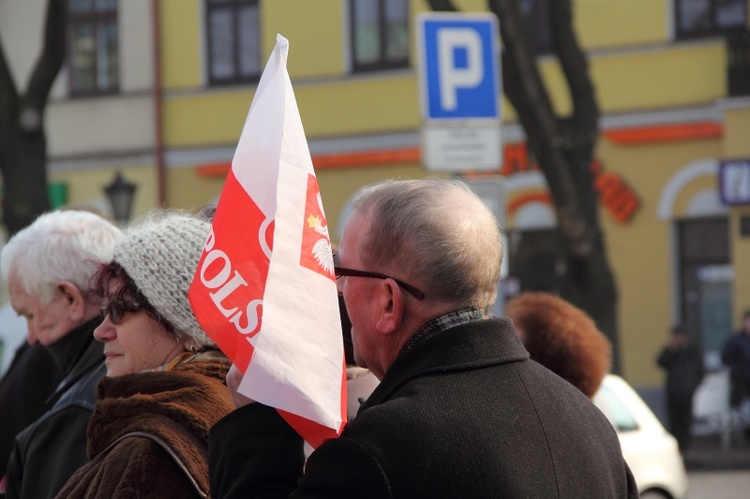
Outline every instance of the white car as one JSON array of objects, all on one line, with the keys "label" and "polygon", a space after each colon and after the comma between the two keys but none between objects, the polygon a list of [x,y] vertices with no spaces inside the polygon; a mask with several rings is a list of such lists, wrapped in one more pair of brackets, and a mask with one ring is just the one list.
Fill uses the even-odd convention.
[{"label": "white car", "polygon": [[638,485],[641,498],[682,499],[686,494],[688,482],[686,473],[676,440],[663,426],[639,395],[619,376],[607,375],[593,401],[607,417],[617,431],[624,457],[630,468]]}]

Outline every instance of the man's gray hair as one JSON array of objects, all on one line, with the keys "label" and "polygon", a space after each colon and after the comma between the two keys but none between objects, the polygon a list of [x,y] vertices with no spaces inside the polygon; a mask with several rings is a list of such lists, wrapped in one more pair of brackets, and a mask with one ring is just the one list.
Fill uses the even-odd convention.
[{"label": "man's gray hair", "polygon": [[114,246],[122,236],[122,230],[102,217],[86,211],[70,210],[61,210],[43,214],[30,225],[13,236],[3,248],[0,257],[0,271],[5,281],[15,274],[24,290],[45,304],[50,303],[54,296],[56,281],[71,281],[85,294],[89,288],[89,281],[99,264],[108,262],[112,259]]},{"label": "man's gray hair", "polygon": [[352,199],[353,208],[369,218],[371,224],[369,232],[365,234],[359,244],[359,253],[363,263],[369,266],[368,270],[390,272],[421,289],[428,296],[465,306],[486,307],[495,302],[502,258],[502,243],[496,218],[475,193],[463,182],[433,179],[388,181],[364,187]]}]

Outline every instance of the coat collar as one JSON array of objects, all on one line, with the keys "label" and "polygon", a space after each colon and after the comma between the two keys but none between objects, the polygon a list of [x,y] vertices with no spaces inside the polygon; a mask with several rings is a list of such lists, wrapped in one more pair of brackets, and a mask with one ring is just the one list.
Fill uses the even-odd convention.
[{"label": "coat collar", "polygon": [[[101,322],[101,317],[97,316],[70,331],[61,338],[47,347],[48,352],[55,362],[66,375],[70,375],[81,359],[92,344],[99,346],[100,353],[98,361],[103,360],[103,345],[94,339],[93,332]],[[86,369],[90,367],[87,362]]]},{"label": "coat collar", "polygon": [[48,407],[60,400],[63,395],[80,380],[91,373],[99,366],[103,366],[104,355],[103,351],[104,345],[93,337],[93,332],[101,322],[101,318],[97,316],[84,324],[73,330],[64,337],[46,348],[52,358],[65,373],[65,377],[45,403]]},{"label": "coat collar", "polygon": [[390,367],[379,385],[365,403],[361,406],[360,411],[383,402],[396,390],[412,379],[434,373],[445,373],[462,371],[514,362],[529,360],[529,354],[523,346],[509,319],[505,318],[493,318],[461,325],[451,328],[440,334],[426,339],[398,357]]}]

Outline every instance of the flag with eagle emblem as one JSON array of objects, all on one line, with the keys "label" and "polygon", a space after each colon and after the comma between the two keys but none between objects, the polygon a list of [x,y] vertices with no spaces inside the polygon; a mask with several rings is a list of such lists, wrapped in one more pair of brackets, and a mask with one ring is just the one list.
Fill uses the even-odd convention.
[{"label": "flag with eagle emblem", "polygon": [[330,240],[321,197],[290,79],[286,67],[288,41],[277,34],[277,43],[263,73],[244,125],[189,294],[190,303],[200,324],[221,349],[244,373],[238,392],[256,401],[274,407],[306,441],[315,447],[327,439],[338,435],[346,421],[346,380],[340,319]]}]

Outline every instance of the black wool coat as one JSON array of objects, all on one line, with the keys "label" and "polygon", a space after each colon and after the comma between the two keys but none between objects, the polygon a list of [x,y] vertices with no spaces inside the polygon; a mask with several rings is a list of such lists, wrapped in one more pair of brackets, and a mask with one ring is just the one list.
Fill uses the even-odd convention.
[{"label": "black wool coat", "polygon": [[209,465],[213,498],[262,497],[455,498],[505,497],[510,498],[638,498],[637,486],[623,458],[615,431],[600,411],[574,387],[531,359],[507,319],[491,319],[455,327],[424,340],[397,358],[381,382],[340,437],[322,444],[310,457],[303,469],[302,441],[273,410],[256,402],[233,412],[212,428],[209,441]]},{"label": "black wool coat", "polygon": [[48,401],[63,378],[63,372],[53,361],[44,346],[37,344],[32,346],[25,341],[16,351],[10,366],[0,381],[0,477],[5,474],[16,435],[42,415],[53,403]]},{"label": "black wool coat", "polygon": [[54,396],[60,396],[54,406],[33,423],[16,436],[7,471],[7,499],[52,499],[73,473],[88,461],[86,450],[87,439],[86,434],[88,422],[94,407],[96,384],[106,373],[102,344],[94,339],[93,334],[101,319],[97,317],[72,331],[48,348],[51,353],[65,373],[65,377]]}]

